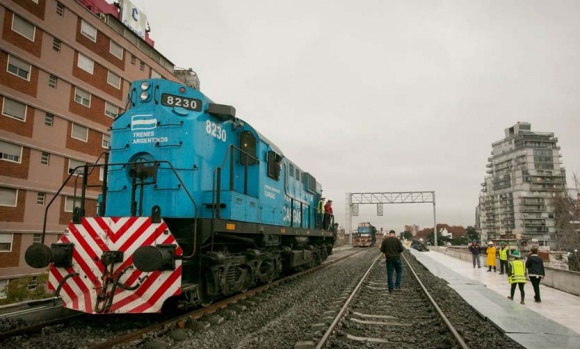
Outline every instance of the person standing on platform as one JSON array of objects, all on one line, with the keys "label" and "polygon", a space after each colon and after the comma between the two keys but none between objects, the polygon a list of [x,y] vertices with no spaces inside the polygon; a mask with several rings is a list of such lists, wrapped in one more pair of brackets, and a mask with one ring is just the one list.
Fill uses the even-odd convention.
[{"label": "person standing on platform", "polygon": [[509,282],[511,286],[510,296],[507,297],[508,299],[513,300],[516,287],[516,285],[519,287],[521,298],[520,304],[524,304],[525,294],[524,288],[526,281],[526,268],[524,263],[520,259],[520,252],[516,250],[511,255],[515,258],[508,263],[508,276]]},{"label": "person standing on platform", "polygon": [[487,260],[488,272],[491,272],[493,266],[493,271],[496,272],[496,249],[493,242],[491,240],[489,243],[488,241],[488,246],[486,251],[487,255]]},{"label": "person standing on platform", "polygon": [[469,250],[472,254],[472,258],[473,268],[475,268],[476,264],[479,269],[481,267],[479,258],[480,250],[480,246],[475,239],[471,242],[473,243],[468,247]]},{"label": "person standing on platform", "polygon": [[[396,232],[394,230],[390,230],[387,238],[383,240],[380,250],[385,254],[386,260],[388,293],[392,293],[395,290],[400,291],[402,275],[401,253],[405,250],[402,243],[396,236]],[[396,277],[394,285],[393,284],[393,271],[396,272]]]},{"label": "person standing on platform", "polygon": [[530,280],[533,286],[534,292],[534,300],[537,304],[541,302],[540,291],[540,283],[542,278],[545,277],[545,272],[542,258],[538,256],[538,248],[534,246],[531,250],[531,254],[527,257],[525,265]]},{"label": "person standing on platform", "polygon": [[499,254],[500,268],[500,274],[498,275],[504,275],[504,269],[506,273],[507,272],[508,264],[509,248],[506,246],[505,242],[502,241],[500,244]]}]

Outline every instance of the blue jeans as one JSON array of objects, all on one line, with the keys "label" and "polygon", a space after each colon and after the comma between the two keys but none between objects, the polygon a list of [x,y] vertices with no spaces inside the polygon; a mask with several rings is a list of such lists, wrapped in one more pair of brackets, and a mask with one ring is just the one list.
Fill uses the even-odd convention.
[{"label": "blue jeans", "polygon": [[[395,288],[399,289],[401,285],[402,271],[402,266],[400,257],[395,258],[391,257],[386,259],[387,275],[387,282],[389,291]],[[395,283],[393,288],[393,271],[397,272],[396,273],[396,278]]]}]

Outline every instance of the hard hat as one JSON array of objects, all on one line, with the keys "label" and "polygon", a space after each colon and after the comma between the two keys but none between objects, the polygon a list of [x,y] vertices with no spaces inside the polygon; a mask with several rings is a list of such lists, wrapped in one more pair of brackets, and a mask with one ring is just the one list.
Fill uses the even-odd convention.
[{"label": "hard hat", "polygon": [[514,251],[512,252],[512,256],[519,258],[520,256],[520,252],[516,250],[517,251]]}]

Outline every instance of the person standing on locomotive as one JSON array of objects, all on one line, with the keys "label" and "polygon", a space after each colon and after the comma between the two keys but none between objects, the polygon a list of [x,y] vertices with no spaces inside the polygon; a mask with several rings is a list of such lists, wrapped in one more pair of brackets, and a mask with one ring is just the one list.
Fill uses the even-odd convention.
[{"label": "person standing on locomotive", "polygon": [[[385,254],[386,260],[388,293],[392,293],[395,290],[400,291],[402,275],[402,267],[400,255],[404,250],[402,243],[396,236],[396,232],[393,230],[389,230],[389,236],[381,243],[381,252]],[[393,271],[396,271],[396,277],[394,285],[393,284]]]},{"label": "person standing on locomotive", "polygon": [[323,229],[329,231],[330,231],[334,223],[333,214],[332,204],[332,200],[329,199],[326,203],[324,207],[324,212]]},{"label": "person standing on locomotive", "polygon": [[318,203],[317,208],[317,228],[321,229],[325,226],[323,225],[324,219],[324,204],[325,198],[323,197],[321,197]]}]

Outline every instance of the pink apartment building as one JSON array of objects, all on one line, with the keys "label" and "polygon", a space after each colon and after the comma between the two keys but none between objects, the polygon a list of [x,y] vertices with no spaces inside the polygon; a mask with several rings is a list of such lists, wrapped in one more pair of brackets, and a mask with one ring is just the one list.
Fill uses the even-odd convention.
[{"label": "pink apartment building", "polygon": [[[127,0],[115,5],[102,0],[16,0],[0,0],[0,180],[0,299],[4,296],[2,291],[11,280],[44,272],[27,266],[24,260],[24,252],[30,244],[41,241],[45,211],[49,202],[55,198],[47,212],[45,245],[54,243],[72,217],[74,185],[67,185],[60,196],[54,197],[70,170],[86,162],[95,162],[109,146],[109,128],[115,116],[123,111],[130,82],[141,78],[160,77],[178,81],[174,65],[154,48],[146,30],[139,31],[124,25],[120,18],[123,9],[133,5]],[[87,194],[95,203],[87,205],[87,215],[95,215],[97,192]],[[102,173],[93,173],[87,180],[97,186],[102,182]]]}]

